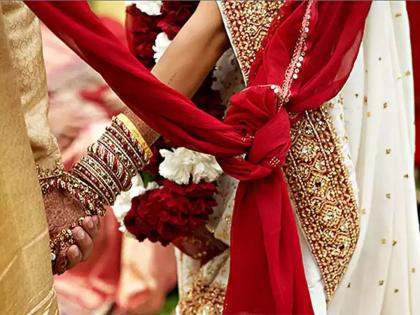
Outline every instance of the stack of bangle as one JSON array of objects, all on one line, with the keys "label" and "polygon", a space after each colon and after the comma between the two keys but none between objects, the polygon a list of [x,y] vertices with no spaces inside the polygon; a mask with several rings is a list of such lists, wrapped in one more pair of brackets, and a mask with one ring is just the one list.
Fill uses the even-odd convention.
[{"label": "stack of bangle", "polygon": [[[131,186],[131,178],[133,177],[147,165],[152,155],[152,152],[138,131],[127,117],[121,114],[113,118],[112,122],[100,139],[88,148],[88,154],[81,159],[75,166],[71,172],[62,177],[65,184],[61,187],[80,200],[87,210],[89,215],[98,213],[94,210],[98,205],[109,206],[113,204],[116,198],[121,191],[127,191]],[[76,187],[80,189],[73,189]]]},{"label": "stack of bangle", "polygon": [[[88,148],[88,152],[74,167],[70,172],[63,171],[54,179],[49,178],[48,185],[43,185],[43,192],[47,193],[50,189],[60,188],[67,192],[83,205],[86,215],[104,215],[106,206],[111,206],[120,192],[129,190],[131,186],[131,179],[147,165],[152,155],[150,148],[132,122],[125,116],[121,114],[112,119],[111,124],[97,141]],[[82,219],[72,224],[69,229],[64,229],[50,244],[52,259],[54,260],[60,249],[67,244],[73,244],[74,240],[70,229],[76,226],[82,224]]]}]

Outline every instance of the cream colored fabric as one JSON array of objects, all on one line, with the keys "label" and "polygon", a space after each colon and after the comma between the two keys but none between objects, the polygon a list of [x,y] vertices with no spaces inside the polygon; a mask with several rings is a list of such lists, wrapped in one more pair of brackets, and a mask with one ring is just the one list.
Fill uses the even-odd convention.
[{"label": "cream colored fabric", "polygon": [[413,90],[410,43],[408,28],[408,19],[404,1],[386,1],[384,2],[373,2],[366,26],[362,50],[350,79],[341,93],[343,100],[343,119],[347,130],[352,159],[356,169],[361,218],[361,232],[357,249],[349,266],[348,271],[329,306],[328,315],[365,315],[420,314],[420,280],[418,273],[420,262],[420,240],[415,193],[413,166],[413,135],[414,131],[413,116]]},{"label": "cream colored fabric", "polygon": [[[49,239],[42,197],[38,183],[34,160],[23,115],[23,107],[34,109],[45,95],[38,91],[46,91],[46,83],[39,70],[43,67],[39,53],[41,48],[37,33],[38,25],[30,11],[21,3],[0,2],[0,153],[0,242],[1,246],[0,265],[0,313],[13,315],[28,314],[58,314],[53,287],[49,248]],[[32,135],[42,131],[43,120],[34,114],[41,125],[31,130]],[[40,157],[49,150],[38,153],[36,157]]]}]

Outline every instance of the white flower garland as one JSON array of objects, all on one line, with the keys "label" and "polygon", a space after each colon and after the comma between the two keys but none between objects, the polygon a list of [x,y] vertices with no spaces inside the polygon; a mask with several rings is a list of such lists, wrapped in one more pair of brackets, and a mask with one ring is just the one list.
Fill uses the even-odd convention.
[{"label": "white flower garland", "polygon": [[125,2],[127,6],[134,4],[139,10],[148,15],[153,16],[161,15],[161,11],[162,1],[158,0],[137,0],[139,1],[131,0],[126,0]]}]

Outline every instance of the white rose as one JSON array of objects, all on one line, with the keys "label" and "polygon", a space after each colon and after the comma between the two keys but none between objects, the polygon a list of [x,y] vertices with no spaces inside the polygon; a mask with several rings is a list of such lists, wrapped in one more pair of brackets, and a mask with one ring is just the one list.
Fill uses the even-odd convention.
[{"label": "white rose", "polygon": [[154,57],[156,64],[158,61],[161,57],[170,44],[171,42],[166,34],[167,33],[162,32],[158,34],[155,41],[155,45],[153,47],[153,51],[155,52]]},{"label": "white rose", "polygon": [[164,157],[164,161],[159,166],[159,172],[162,177],[171,180],[180,185],[185,184],[183,185],[189,184],[191,177],[194,183],[198,183],[202,180],[209,182],[216,180],[222,173],[222,169],[218,164],[214,156],[197,152],[181,147],[171,151],[167,150],[160,150],[160,154]]},{"label": "white rose", "polygon": [[162,1],[158,0],[139,0],[137,1],[127,0],[125,1],[127,6],[134,4],[135,4],[138,9],[144,13],[150,16],[156,16],[161,14],[161,11]]}]

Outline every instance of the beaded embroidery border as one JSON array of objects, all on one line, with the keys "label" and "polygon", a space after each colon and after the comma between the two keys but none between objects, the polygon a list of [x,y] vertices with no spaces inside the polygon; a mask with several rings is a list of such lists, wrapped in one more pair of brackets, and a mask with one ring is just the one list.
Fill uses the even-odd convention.
[{"label": "beaded embroidery border", "polygon": [[262,41],[267,34],[270,26],[274,18],[284,1],[258,1],[236,0],[221,1],[220,5],[230,37],[240,68],[245,78],[247,78],[249,73],[250,68],[256,57],[256,53],[260,47]]},{"label": "beaded embroidery border", "polygon": [[345,272],[355,249],[360,229],[358,208],[349,175],[344,163],[340,145],[328,111],[329,106],[325,105],[319,110],[305,112],[305,117],[292,126],[292,145],[287,158],[284,170],[289,186],[289,190],[294,201],[296,211],[302,228],[323,276],[328,301],[330,300]]},{"label": "beaded embroidery border", "polygon": [[225,292],[223,286],[217,283],[206,284],[200,279],[195,279],[193,286],[188,292],[186,297],[181,300],[179,304],[179,313],[185,315],[201,314],[212,315],[222,315],[223,311]]}]

